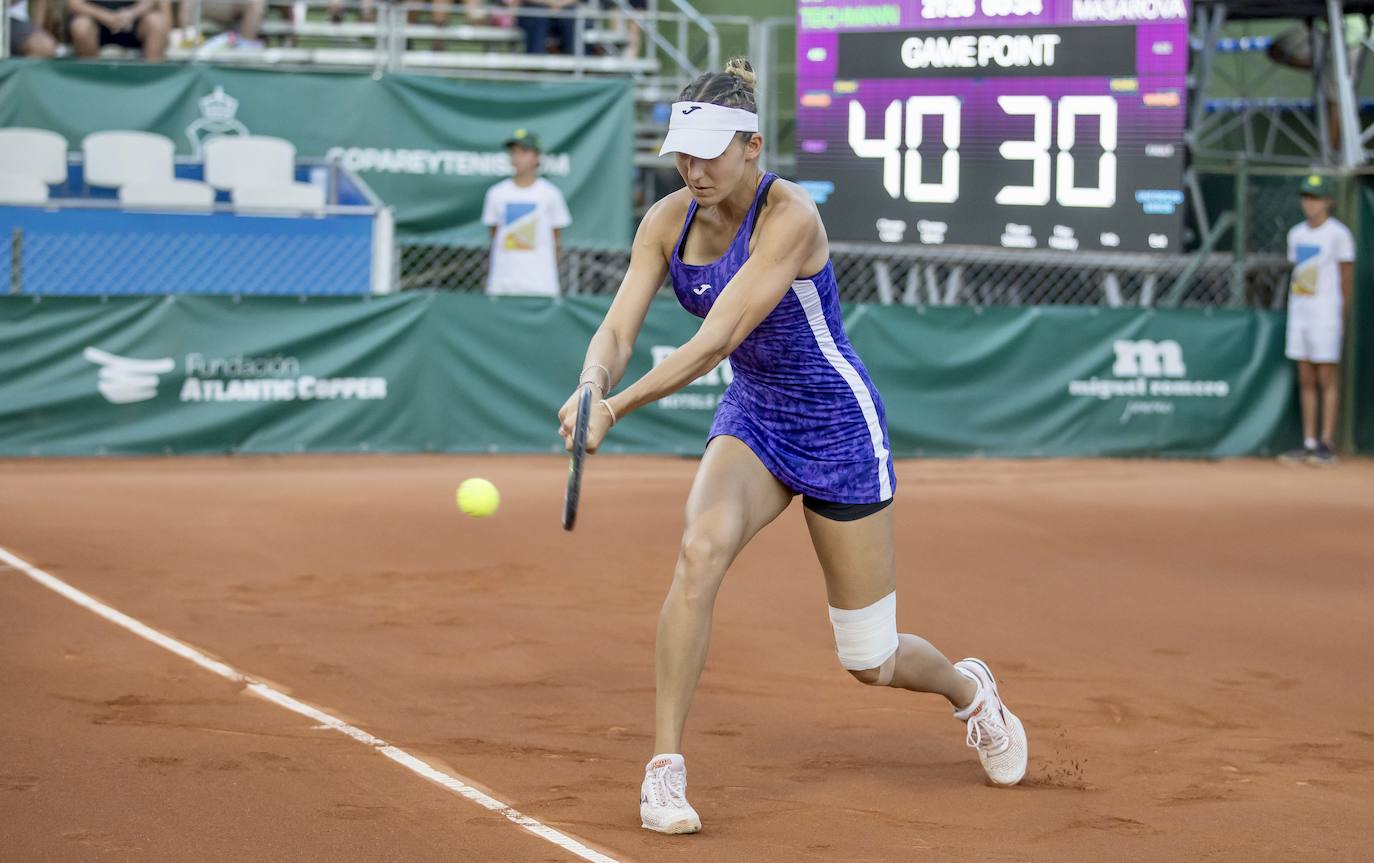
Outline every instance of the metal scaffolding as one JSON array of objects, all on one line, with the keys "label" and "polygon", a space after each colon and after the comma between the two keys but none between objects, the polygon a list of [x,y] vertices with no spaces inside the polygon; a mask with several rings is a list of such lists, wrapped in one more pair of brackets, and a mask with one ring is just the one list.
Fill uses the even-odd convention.
[{"label": "metal scaffolding", "polygon": [[[1324,166],[1349,172],[1365,164],[1374,153],[1369,147],[1374,125],[1363,125],[1357,87],[1366,59],[1374,49],[1368,26],[1374,3],[1351,0],[1319,0],[1315,2],[1281,2],[1277,0],[1195,0],[1193,12],[1192,69],[1189,92],[1191,111],[1187,140],[1192,162],[1261,165]],[[1288,19],[1305,22],[1310,41],[1301,63],[1289,63],[1290,67],[1310,70],[1312,98],[1284,99],[1262,92],[1280,66],[1276,63],[1265,73],[1246,79],[1228,76],[1218,68],[1218,55],[1267,52],[1273,58],[1277,47],[1271,37],[1225,38],[1226,23],[1258,19]],[[1366,25],[1357,45],[1346,45],[1346,16],[1362,16]],[[1237,92],[1236,98],[1207,98],[1214,83],[1224,83]]]}]

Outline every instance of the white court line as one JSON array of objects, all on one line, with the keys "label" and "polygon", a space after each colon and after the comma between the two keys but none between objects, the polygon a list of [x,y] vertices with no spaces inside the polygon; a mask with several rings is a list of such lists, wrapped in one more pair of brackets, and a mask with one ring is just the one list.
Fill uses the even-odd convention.
[{"label": "white court line", "polygon": [[99,601],[0,547],[0,559],[44,586],[113,623],[232,682],[243,684],[247,690],[257,696],[308,718],[370,747],[414,773],[501,815],[531,833],[593,863],[619,863],[614,859],[590,848],[569,836],[545,825],[405,751],[361,729],[290,696],[244,673],[150,627]]}]

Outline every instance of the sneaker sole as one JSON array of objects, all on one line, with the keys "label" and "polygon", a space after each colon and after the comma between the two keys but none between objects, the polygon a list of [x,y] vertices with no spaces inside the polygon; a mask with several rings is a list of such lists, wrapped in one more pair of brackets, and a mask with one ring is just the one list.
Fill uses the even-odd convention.
[{"label": "sneaker sole", "polygon": [[687,820],[673,822],[665,826],[657,826],[642,822],[641,827],[648,830],[671,835],[697,833],[700,829],[700,823]]}]

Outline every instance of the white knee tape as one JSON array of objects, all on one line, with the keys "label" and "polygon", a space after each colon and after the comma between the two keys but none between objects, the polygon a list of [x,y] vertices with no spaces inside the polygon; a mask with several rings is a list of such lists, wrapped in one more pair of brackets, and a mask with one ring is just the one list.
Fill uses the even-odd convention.
[{"label": "white knee tape", "polygon": [[896,652],[898,645],[894,592],[864,608],[849,610],[829,608],[839,659],[845,669],[853,671],[877,668]]}]

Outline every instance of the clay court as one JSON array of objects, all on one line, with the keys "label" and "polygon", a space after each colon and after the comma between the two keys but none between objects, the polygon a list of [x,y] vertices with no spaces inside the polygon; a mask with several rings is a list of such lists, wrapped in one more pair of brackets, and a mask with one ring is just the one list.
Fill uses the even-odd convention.
[{"label": "clay court", "polygon": [[[1329,472],[1256,461],[899,461],[899,622],[957,657],[975,653],[989,661],[1030,733],[1031,773],[1018,789],[991,788],[940,699],[859,686],[837,666],[819,572],[796,504],[736,562],[718,601],[713,645],[687,730],[693,801],[705,823],[701,835],[669,838],[639,829],[635,795],[652,742],[654,620],[672,570],[694,460],[598,456],[591,460],[577,532],[558,529],[564,460],[550,457],[309,457],[0,461],[0,548],[147,625],[389,744],[614,861],[1362,861],[1372,855],[1374,598],[1374,463],[1354,459]],[[335,730],[263,698],[113,624],[8,566],[0,567],[0,721],[8,731],[0,766],[0,844],[8,861],[276,860],[575,861],[574,854]],[[484,521],[461,516],[451,502],[456,482],[473,474],[491,478],[504,493],[500,513]]]}]

